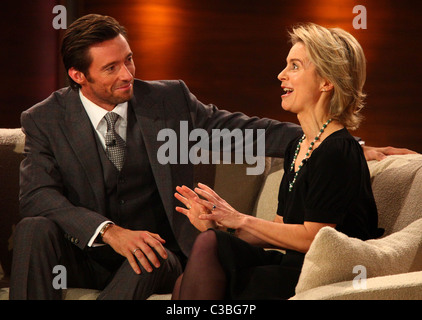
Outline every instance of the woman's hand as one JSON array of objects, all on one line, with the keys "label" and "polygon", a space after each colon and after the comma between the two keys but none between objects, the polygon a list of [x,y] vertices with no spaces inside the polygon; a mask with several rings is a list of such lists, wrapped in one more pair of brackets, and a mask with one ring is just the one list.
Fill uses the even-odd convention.
[{"label": "woman's hand", "polygon": [[209,213],[200,215],[199,218],[204,220],[213,221],[219,225],[222,225],[227,228],[231,228],[235,229],[240,228],[244,215],[236,210],[231,206],[223,199],[213,190],[209,187],[203,184],[199,183],[197,188],[195,188],[195,192],[207,200],[200,199],[199,197],[195,200],[209,210]]},{"label": "woman's hand", "polygon": [[178,193],[175,193],[174,196],[181,202],[185,205],[187,209],[180,207],[176,207],[176,211],[180,212],[187,216],[192,224],[200,231],[205,231],[211,228],[216,228],[216,224],[212,221],[205,220],[203,219],[199,219],[199,216],[204,216],[211,213],[203,204],[196,200],[200,200],[197,194],[189,188],[185,186],[179,187],[179,185],[176,189]]}]

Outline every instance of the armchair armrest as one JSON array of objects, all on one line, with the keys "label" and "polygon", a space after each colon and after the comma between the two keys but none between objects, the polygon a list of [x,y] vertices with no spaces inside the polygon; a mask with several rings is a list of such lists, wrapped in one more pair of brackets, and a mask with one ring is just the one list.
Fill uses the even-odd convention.
[{"label": "armchair armrest", "polygon": [[346,281],[327,285],[311,289],[298,294],[291,298],[291,300],[422,300],[422,271],[414,272],[370,278],[366,280],[366,288],[354,288],[353,281]]}]

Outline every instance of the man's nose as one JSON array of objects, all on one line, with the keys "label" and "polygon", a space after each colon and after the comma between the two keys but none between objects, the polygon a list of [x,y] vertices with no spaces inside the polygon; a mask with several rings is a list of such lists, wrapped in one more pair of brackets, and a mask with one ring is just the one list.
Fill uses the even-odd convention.
[{"label": "man's nose", "polygon": [[129,69],[128,66],[124,65],[123,66],[120,70],[120,74],[119,75],[122,80],[128,80],[126,81],[132,80],[133,76],[133,72],[132,74],[130,67]]}]

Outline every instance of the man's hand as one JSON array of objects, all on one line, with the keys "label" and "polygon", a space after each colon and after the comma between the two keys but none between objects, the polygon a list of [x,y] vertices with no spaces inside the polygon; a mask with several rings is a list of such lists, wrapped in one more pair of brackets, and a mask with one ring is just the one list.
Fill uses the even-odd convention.
[{"label": "man's hand", "polygon": [[135,273],[140,274],[141,270],[136,260],[136,258],[147,272],[152,272],[153,270],[151,263],[157,268],[160,267],[160,263],[154,251],[155,250],[163,259],[167,259],[167,253],[163,245],[166,242],[157,234],[145,231],[136,231],[125,229],[116,225],[113,225],[107,229],[102,238],[103,242],[111,246],[116,252],[125,257],[126,257]]},{"label": "man's hand", "polygon": [[417,153],[413,151],[408,149],[403,148],[385,147],[377,147],[363,146],[363,149],[366,160],[368,161],[372,160],[376,160],[380,161],[384,159],[389,155],[398,155],[411,154],[415,154]]}]

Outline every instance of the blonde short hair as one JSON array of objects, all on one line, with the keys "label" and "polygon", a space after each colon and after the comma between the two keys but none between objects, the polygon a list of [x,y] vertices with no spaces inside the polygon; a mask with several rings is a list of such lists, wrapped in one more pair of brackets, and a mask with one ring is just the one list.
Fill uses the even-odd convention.
[{"label": "blonde short hair", "polygon": [[291,42],[294,46],[297,42],[302,42],[305,46],[310,59],[314,64],[319,75],[333,84],[334,88],[329,107],[329,113],[332,118],[337,120],[347,128],[353,130],[358,128],[362,118],[360,111],[363,108],[366,95],[363,91],[363,87],[366,79],[366,59],[362,48],[356,39],[349,33],[339,28],[327,28],[311,23],[296,25],[289,34]]}]

